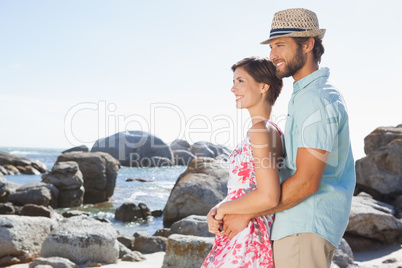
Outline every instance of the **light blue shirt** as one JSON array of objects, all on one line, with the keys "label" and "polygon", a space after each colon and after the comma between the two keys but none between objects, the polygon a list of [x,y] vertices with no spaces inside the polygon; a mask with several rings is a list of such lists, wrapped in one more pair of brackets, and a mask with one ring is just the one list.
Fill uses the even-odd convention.
[{"label": "light blue shirt", "polygon": [[322,68],[294,83],[294,90],[288,106],[288,112],[285,129],[285,145],[286,155],[284,166],[280,171],[281,183],[296,172],[296,158],[298,148],[310,148],[324,150],[330,152],[329,157],[318,192],[309,197],[294,207],[275,214],[275,219],[272,231],[272,239],[276,240],[292,234],[311,232],[319,235],[327,240],[337,248],[347,226],[351,205],[351,201],[355,185],[355,171],[349,133],[349,120],[345,102],[338,90],[330,83],[329,78],[330,73],[328,68]]}]

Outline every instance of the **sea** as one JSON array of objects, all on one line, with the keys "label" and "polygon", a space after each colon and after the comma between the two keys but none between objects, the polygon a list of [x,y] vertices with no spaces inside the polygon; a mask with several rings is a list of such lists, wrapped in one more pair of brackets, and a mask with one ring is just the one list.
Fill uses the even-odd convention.
[{"label": "sea", "polygon": [[[185,171],[186,167],[182,166],[173,166],[171,167],[141,168],[125,167],[121,167],[117,177],[115,190],[113,195],[108,202],[93,204],[87,204],[80,207],[56,209],[57,212],[62,213],[68,210],[78,210],[91,213],[93,216],[109,220],[112,226],[122,234],[131,236],[136,233],[149,236],[154,234],[156,230],[163,228],[163,217],[152,217],[147,220],[125,223],[114,219],[115,210],[125,202],[136,203],[134,204],[144,203],[152,210],[163,210],[169,197],[171,191],[179,175]],[[57,159],[64,149],[33,148],[0,147],[0,151],[10,153],[17,156],[39,161],[45,164],[47,169],[51,170]],[[42,180],[41,175],[22,175],[9,175],[3,176],[9,181],[17,183],[21,185],[32,182],[39,182]],[[146,182],[134,181],[126,181],[127,178],[138,178],[150,180]]]}]

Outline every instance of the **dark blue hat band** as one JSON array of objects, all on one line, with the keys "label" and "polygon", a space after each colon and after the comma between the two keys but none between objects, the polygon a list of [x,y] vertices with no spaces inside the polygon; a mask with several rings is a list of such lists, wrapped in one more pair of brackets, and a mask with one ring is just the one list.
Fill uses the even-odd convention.
[{"label": "dark blue hat band", "polygon": [[279,29],[272,29],[270,32],[270,38],[274,37],[288,34],[296,32],[309,31],[310,31],[310,29],[306,29],[292,28],[283,28]]}]

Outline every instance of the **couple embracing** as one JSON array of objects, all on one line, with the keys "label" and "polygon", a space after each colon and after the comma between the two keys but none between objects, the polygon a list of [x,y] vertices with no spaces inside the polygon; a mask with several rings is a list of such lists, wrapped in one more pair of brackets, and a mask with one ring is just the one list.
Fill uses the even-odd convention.
[{"label": "couple embracing", "polygon": [[[355,184],[355,173],[349,133],[349,118],[343,98],[330,80],[329,68],[318,68],[324,50],[322,39],[325,33],[325,29],[319,29],[318,19],[315,13],[306,9],[297,8],[276,12],[273,19],[269,39],[263,42],[271,47],[270,60],[252,57],[243,59],[232,66],[234,74],[232,91],[236,97],[236,107],[249,110],[252,122],[247,137],[234,150],[229,158],[229,167],[228,196],[208,213],[207,219],[210,232],[216,234],[213,247],[201,267],[248,267],[293,268],[319,268],[330,267],[333,253],[340,241],[346,228],[351,207],[351,201]],[[282,78],[291,76],[294,80],[293,93],[289,102],[285,128],[283,133],[275,124],[269,121],[271,109],[280,93],[282,86]]]}]

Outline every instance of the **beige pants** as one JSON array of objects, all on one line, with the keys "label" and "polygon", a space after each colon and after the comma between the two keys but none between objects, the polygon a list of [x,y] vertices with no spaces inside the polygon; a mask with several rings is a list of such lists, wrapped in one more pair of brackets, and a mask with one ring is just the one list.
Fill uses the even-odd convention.
[{"label": "beige pants", "polygon": [[330,267],[333,254],[335,247],[325,239],[318,235],[313,233],[299,233],[282,238],[273,242],[273,249],[275,268],[321,268]]}]

